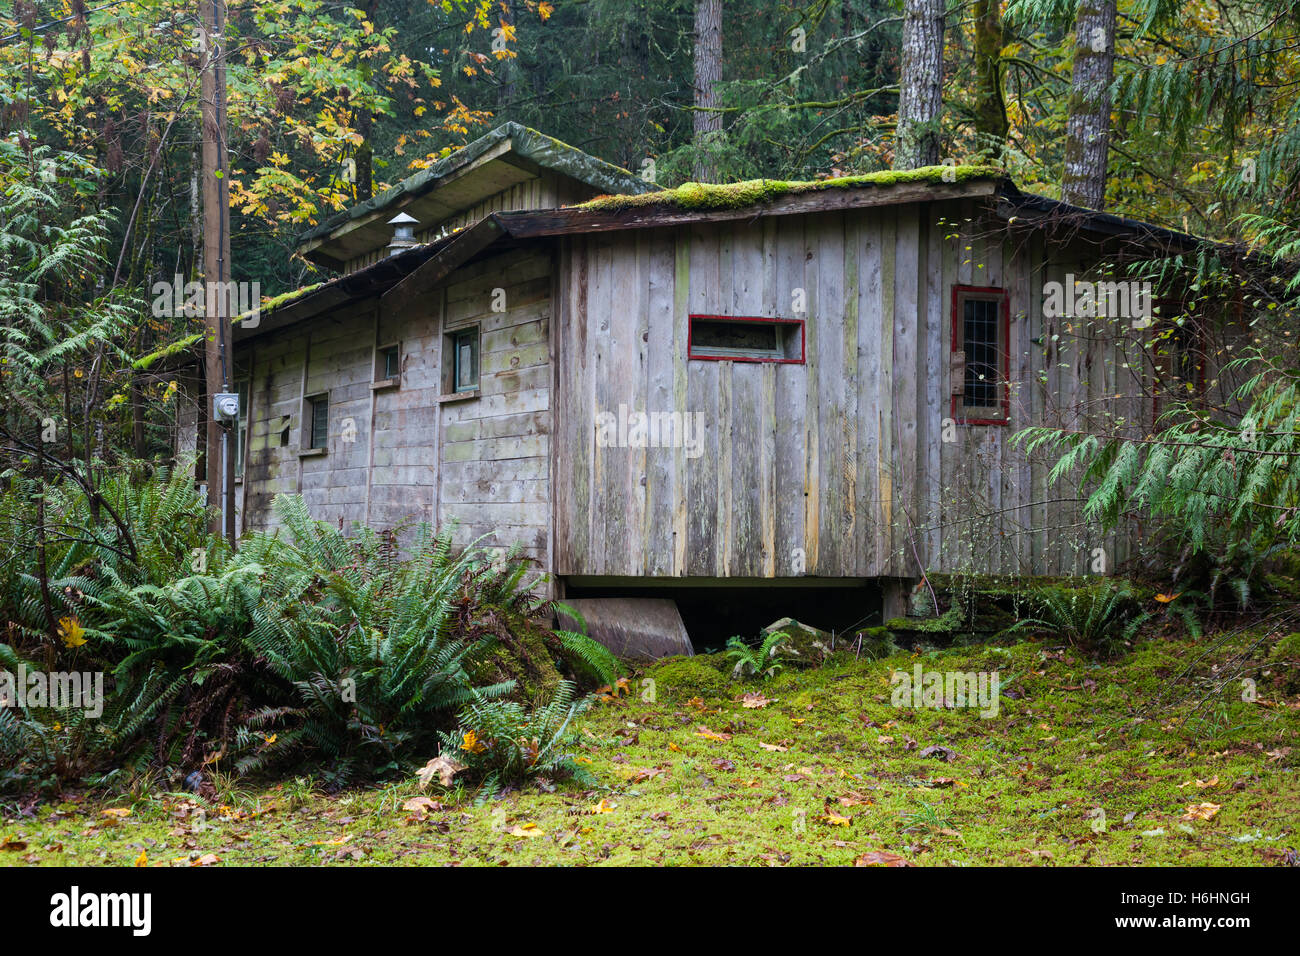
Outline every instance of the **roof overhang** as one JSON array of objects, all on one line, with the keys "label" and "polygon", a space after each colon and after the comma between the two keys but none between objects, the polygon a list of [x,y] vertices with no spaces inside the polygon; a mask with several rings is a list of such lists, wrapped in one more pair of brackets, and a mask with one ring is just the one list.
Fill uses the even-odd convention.
[{"label": "roof overhang", "polygon": [[514,122],[503,125],[375,197],[335,215],[299,236],[297,252],[312,261],[338,270],[354,258],[385,246],[392,236],[388,220],[399,211],[412,215],[427,229],[456,216],[488,198],[549,171],[584,184],[597,192],[623,194],[646,192],[656,188],[627,171]]}]

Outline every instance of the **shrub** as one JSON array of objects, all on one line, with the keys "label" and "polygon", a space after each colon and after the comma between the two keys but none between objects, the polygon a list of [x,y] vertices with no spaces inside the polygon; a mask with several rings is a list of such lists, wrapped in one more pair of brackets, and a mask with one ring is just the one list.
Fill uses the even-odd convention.
[{"label": "shrub", "polygon": [[1026,629],[1038,629],[1052,632],[1071,644],[1085,650],[1106,654],[1115,653],[1131,641],[1138,629],[1150,615],[1141,612],[1138,601],[1128,586],[1108,583],[1078,587],[1042,587],[1032,596],[1033,616],[1022,619],[1003,633],[1011,633]]},{"label": "shrub", "polygon": [[478,801],[495,795],[505,786],[518,784],[533,778],[571,778],[583,783],[592,783],[591,777],[565,748],[573,739],[572,726],[574,719],[587,709],[591,698],[575,699],[575,687],[570,682],[561,681],[549,703],[530,708],[514,701],[477,698],[460,712],[457,731],[441,734],[441,755],[464,765],[470,776],[479,780]]},{"label": "shrub", "polygon": [[742,637],[734,636],[727,643],[726,656],[735,662],[732,674],[733,678],[742,679],[753,676],[763,680],[773,676],[789,662],[785,645],[789,635],[782,631],[776,631],[766,635],[760,644],[756,647],[749,645]]}]

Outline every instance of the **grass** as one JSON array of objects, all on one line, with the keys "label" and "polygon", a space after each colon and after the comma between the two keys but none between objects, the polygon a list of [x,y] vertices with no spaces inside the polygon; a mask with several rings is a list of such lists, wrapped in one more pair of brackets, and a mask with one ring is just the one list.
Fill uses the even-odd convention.
[{"label": "grass", "polygon": [[[874,662],[841,659],[817,670],[783,672],[767,682],[714,684],[715,696],[699,697],[655,676],[674,673],[671,663],[632,678],[628,695],[604,699],[581,721],[575,747],[606,787],[591,791],[533,786],[475,807],[470,785],[428,791],[424,809],[403,809],[419,792],[412,780],[328,797],[303,778],[258,787],[217,775],[218,797],[211,801],[143,785],[111,799],[78,798],[22,816],[7,806],[0,830],[0,865],[393,864],[424,865],[649,864],[852,865],[857,859],[902,859],[917,865],[1267,865],[1294,861],[1300,808],[1299,702],[1261,680],[1258,701],[1245,703],[1235,682],[1218,688],[1211,669],[1232,647],[1203,659],[1207,644],[1164,640],[1144,642],[1122,660],[1102,664],[1059,647],[1033,642],[894,656]],[[999,671],[1003,693],[997,717],[980,718],[975,709],[911,709],[891,705],[890,671],[912,670],[919,661],[926,670]],[[1209,819],[1198,819],[1191,807],[1217,805]],[[1171,694],[1173,678],[1190,668],[1188,681]]]}]

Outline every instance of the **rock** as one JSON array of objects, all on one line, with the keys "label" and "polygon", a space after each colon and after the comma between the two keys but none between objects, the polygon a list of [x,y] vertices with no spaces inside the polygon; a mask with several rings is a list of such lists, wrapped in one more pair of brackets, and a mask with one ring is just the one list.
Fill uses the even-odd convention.
[{"label": "rock", "polygon": [[[652,660],[672,656],[692,656],[694,651],[675,601],[663,598],[577,598],[563,601],[582,615],[586,625],[586,633],[621,658],[631,660]],[[560,629],[582,631],[581,626],[566,615],[560,614]]]},{"label": "rock", "polygon": [[760,640],[764,640],[772,633],[781,632],[787,635],[785,646],[796,654],[798,663],[819,664],[832,654],[833,637],[829,632],[801,623],[790,617],[785,617],[760,630]]}]

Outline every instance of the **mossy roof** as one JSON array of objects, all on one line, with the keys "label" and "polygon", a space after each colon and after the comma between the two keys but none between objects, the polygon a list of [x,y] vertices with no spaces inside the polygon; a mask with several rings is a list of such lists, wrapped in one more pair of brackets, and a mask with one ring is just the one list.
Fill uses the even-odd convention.
[{"label": "mossy roof", "polygon": [[[181,338],[158,348],[135,360],[132,364],[132,368],[139,371],[145,371],[167,358],[183,354],[203,340],[205,332],[199,331]],[[259,318],[297,301],[329,284],[328,282],[319,282],[273,297],[263,298],[258,309]],[[238,325],[252,314],[252,310],[231,318],[232,325]]]},{"label": "mossy roof", "polygon": [[912,183],[925,183],[940,185],[964,182],[975,179],[1005,179],[1005,173],[996,167],[970,165],[958,166],[942,165],[906,170],[888,170],[816,181],[795,181],[759,179],[726,184],[710,184],[689,182],[675,188],[639,194],[601,196],[569,208],[594,211],[604,211],[657,206],[670,206],[685,210],[712,210],[738,208],[765,203],[784,196],[840,189],[883,187]]},{"label": "mossy roof", "polygon": [[395,211],[407,201],[435,190],[453,174],[465,169],[508,138],[511,142],[511,152],[539,166],[562,174],[609,193],[638,193],[654,188],[627,170],[602,160],[566,143],[518,123],[507,122],[376,196],[348,208],[301,234],[297,241],[299,246],[327,238],[352,221],[389,209]]}]

